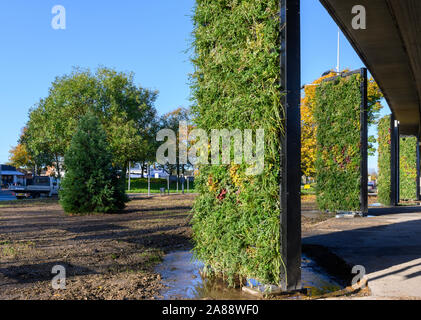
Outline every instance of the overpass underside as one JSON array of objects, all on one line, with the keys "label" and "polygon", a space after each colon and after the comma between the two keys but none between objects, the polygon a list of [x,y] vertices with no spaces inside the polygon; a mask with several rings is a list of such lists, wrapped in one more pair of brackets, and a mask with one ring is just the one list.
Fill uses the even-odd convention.
[{"label": "overpass underside", "polygon": [[[320,0],[332,17],[342,30],[379,85],[382,90],[395,118],[400,122],[400,133],[404,135],[411,135],[418,136],[420,132],[421,108],[421,0]],[[353,29],[353,19],[356,15],[352,9],[356,6],[363,6],[366,11],[366,29]]]}]

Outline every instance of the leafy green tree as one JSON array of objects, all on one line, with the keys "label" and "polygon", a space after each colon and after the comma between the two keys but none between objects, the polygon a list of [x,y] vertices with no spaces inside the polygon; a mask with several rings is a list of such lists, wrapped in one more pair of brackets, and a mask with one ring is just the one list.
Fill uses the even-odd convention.
[{"label": "leafy green tree", "polygon": [[27,124],[28,130],[25,140],[32,156],[42,155],[48,159],[48,165],[58,166],[57,170],[59,173],[61,160],[68,149],[71,140],[79,121],[85,114],[92,113],[97,117],[103,126],[112,149],[114,163],[125,169],[130,161],[140,161],[151,154],[145,151],[151,138],[151,124],[157,116],[154,104],[158,93],[135,85],[132,73],[123,73],[107,68],[98,68],[94,74],[89,70],[75,69],[71,74],[56,78],[52,85],[46,98],[41,100],[30,112],[30,119]]},{"label": "leafy green tree", "polygon": [[118,177],[118,173],[112,162],[112,156],[106,134],[97,118],[94,115],[88,114],[81,118],[75,134],[72,139],[68,150],[65,155],[64,161],[67,169],[66,174],[62,182],[62,188],[60,192],[60,202],[66,213],[90,213],[95,212],[108,213],[123,209],[127,199],[125,194],[124,185]]},{"label": "leafy green tree", "polygon": [[61,127],[60,123],[52,121],[53,115],[50,111],[46,109],[46,100],[41,99],[35,108],[32,109],[29,116],[29,121],[27,122],[26,129],[20,139],[20,143],[24,144],[29,154],[35,163],[35,171],[39,171],[48,166],[55,166],[59,178],[61,175],[61,165],[65,150],[63,144],[62,136],[60,133]]},{"label": "leafy green tree", "polygon": [[160,125],[161,129],[170,129],[176,133],[177,142],[176,145],[176,164],[169,164],[165,165],[164,169],[171,175],[174,171],[178,179],[180,177],[180,173],[184,174],[186,168],[190,165],[182,164],[180,162],[180,154],[179,149],[180,137],[179,133],[180,122],[183,121],[187,123],[190,131],[191,130],[190,117],[190,113],[189,109],[184,108],[180,107],[166,114],[161,117]]}]

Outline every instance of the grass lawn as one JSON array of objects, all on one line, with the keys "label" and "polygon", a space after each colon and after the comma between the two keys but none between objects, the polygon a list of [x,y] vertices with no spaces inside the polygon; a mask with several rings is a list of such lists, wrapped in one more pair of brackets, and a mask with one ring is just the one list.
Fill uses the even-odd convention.
[{"label": "grass lawn", "polygon": [[316,194],[315,185],[316,184],[312,184],[309,189],[305,189],[305,188],[303,185],[301,188],[301,194],[304,195],[314,195]]},{"label": "grass lawn", "polygon": [[[128,187],[128,179],[126,187],[127,193],[148,193],[148,178],[136,178],[131,180],[131,187],[129,192]],[[150,182],[151,184],[151,193],[160,193],[160,188],[165,188],[167,191],[167,179],[157,179],[151,178]],[[186,180],[184,185],[185,193],[195,193],[194,184],[193,182],[189,182],[189,191],[187,191],[187,182]],[[173,180],[170,184],[170,193],[177,193],[177,183]],[[180,194],[182,190],[182,185],[180,180],[178,188]]]}]

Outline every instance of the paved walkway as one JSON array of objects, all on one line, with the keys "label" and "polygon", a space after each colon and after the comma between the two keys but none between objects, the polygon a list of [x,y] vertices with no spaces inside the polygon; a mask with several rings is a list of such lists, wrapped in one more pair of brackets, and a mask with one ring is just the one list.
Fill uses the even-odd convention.
[{"label": "paved walkway", "polygon": [[312,244],[325,246],[352,266],[361,265],[365,267],[369,281],[369,285],[374,299],[379,298],[421,298],[421,207],[399,207],[397,208],[379,208],[371,209],[369,214],[375,216],[368,218],[342,219],[332,219],[318,224],[310,230],[303,232],[303,244]]}]

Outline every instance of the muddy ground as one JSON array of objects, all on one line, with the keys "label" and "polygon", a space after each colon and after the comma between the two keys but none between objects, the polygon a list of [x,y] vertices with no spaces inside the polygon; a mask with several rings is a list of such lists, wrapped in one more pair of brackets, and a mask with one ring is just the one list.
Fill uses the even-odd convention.
[{"label": "muddy ground", "polygon": [[[161,259],[166,252],[178,249],[190,248],[191,229],[189,225],[189,213],[194,197],[190,195],[171,195],[173,196],[139,197],[129,203],[123,214],[69,217],[64,214],[57,201],[49,201],[27,202],[23,204],[8,204],[0,203],[0,299],[151,299],[159,295],[159,290],[163,288],[159,276],[153,272],[153,268]],[[51,283],[53,276],[52,267],[59,264],[66,268],[66,290],[53,290]]]},{"label": "muddy ground", "polygon": [[[124,299],[156,299],[163,288],[160,277],[153,269],[161,260],[165,253],[175,250],[183,250],[192,248],[191,238],[190,213],[195,195],[182,195],[158,196],[138,196],[128,203],[127,208],[120,214],[81,216],[66,216],[56,200],[46,200],[0,203],[0,299]],[[333,217],[332,215],[317,213],[314,196],[305,196],[302,201],[303,213],[302,223],[303,231],[320,222]],[[53,277],[52,268],[57,265],[66,267],[66,290],[53,290],[51,282]]]}]

